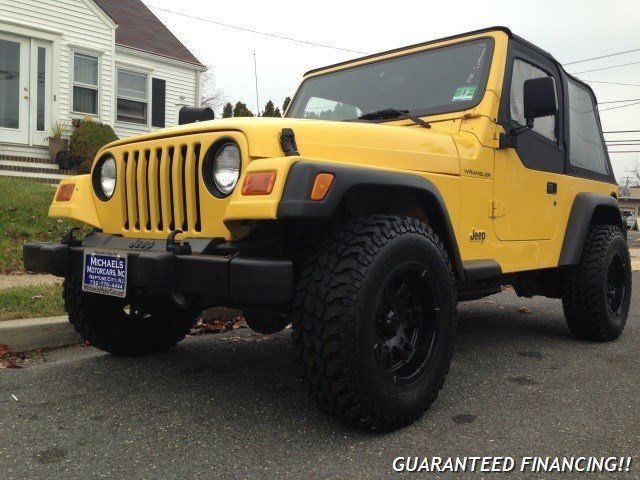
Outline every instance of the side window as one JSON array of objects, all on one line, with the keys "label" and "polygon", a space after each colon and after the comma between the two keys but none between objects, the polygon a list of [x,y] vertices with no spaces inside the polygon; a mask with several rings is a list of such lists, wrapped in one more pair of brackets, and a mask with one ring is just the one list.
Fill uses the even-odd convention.
[{"label": "side window", "polygon": [[609,174],[608,163],[600,130],[595,110],[594,99],[588,89],[570,79],[568,83],[569,117],[569,160],[572,165],[603,174]]},{"label": "side window", "polygon": [[[518,58],[514,60],[511,82],[510,97],[510,109],[511,119],[521,125],[525,125],[523,94],[525,80],[550,76],[548,73]],[[534,122],[533,130],[543,136],[554,142],[557,142],[556,129],[556,115],[551,116],[536,118]]]}]

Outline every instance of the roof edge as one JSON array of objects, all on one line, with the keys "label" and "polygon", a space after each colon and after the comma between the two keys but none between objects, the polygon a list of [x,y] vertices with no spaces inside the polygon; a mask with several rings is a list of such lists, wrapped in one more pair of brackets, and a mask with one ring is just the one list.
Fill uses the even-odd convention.
[{"label": "roof edge", "polygon": [[197,70],[204,71],[208,70],[208,67],[200,62],[191,62],[173,57],[142,49],[128,45],[116,42],[115,45],[118,47],[132,51],[137,53],[141,53],[147,56],[156,57],[170,61],[174,63],[180,64],[186,67],[190,66]]}]

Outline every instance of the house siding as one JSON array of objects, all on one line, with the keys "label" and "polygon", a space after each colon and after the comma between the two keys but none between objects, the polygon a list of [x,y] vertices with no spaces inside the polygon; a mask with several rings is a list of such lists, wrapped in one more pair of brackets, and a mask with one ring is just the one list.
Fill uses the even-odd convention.
[{"label": "house siding", "polygon": [[[143,73],[149,73],[151,78],[166,80],[165,118],[165,127],[177,125],[178,111],[180,105],[196,106],[196,95],[198,74],[196,69],[185,66],[178,65],[161,57],[150,59],[146,54],[139,54],[133,50],[116,48],[116,66],[130,70],[137,70]],[[120,122],[116,120],[114,128],[117,135],[122,138],[149,132],[151,130],[157,130],[159,128]],[[151,87],[149,83],[149,108],[151,104]],[[152,112],[149,110],[149,120]]]},{"label": "house siding", "polygon": [[72,114],[70,102],[71,94],[71,52],[77,49],[97,53],[100,58],[99,93],[99,120],[105,123],[113,124],[113,81],[115,41],[115,26],[106,21],[97,12],[97,6],[92,8],[83,0],[2,0],[2,7],[0,11],[0,31],[4,31],[2,22],[6,21],[10,25],[23,27],[27,30],[34,29],[32,37],[38,37],[38,29],[59,34],[59,52],[54,52],[54,59],[58,53],[59,65],[53,65],[53,75],[58,77],[57,88],[52,92],[55,97],[53,112],[53,118],[68,122],[73,118],[83,118],[82,114]]},{"label": "house siding", "polygon": [[[45,126],[48,131],[51,122],[60,121],[69,123],[73,120],[86,118],[85,114],[72,112],[72,52],[76,51],[99,56],[98,113],[93,119],[112,126],[120,139],[159,129],[151,126],[151,80],[149,80],[149,125],[139,125],[116,121],[117,65],[132,70],[142,71],[149,74],[149,79],[156,78],[166,80],[165,127],[177,125],[178,109],[183,105],[193,106],[199,102],[199,77],[203,67],[116,45],[116,23],[92,0],[0,0],[0,33],[50,42],[52,57],[50,112]],[[60,171],[49,157],[49,148],[41,143],[48,133],[40,133],[37,141],[31,133],[28,143],[18,143],[13,139],[0,137],[0,176],[18,176],[56,184],[67,172]]]}]

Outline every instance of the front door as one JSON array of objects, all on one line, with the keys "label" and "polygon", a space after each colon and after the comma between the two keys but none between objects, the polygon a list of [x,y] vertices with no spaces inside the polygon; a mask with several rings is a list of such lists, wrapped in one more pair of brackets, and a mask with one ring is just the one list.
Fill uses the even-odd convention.
[{"label": "front door", "polygon": [[46,145],[51,120],[52,100],[52,44],[48,42],[0,33],[0,142],[30,145]]},{"label": "front door", "polygon": [[517,45],[511,52],[501,111],[502,122],[506,130],[524,125],[523,98],[523,86],[526,79],[550,76],[555,79],[559,110],[556,115],[536,119],[532,130],[519,134],[516,147],[497,150],[495,162],[493,218],[496,236],[502,241],[545,240],[554,238],[558,231],[561,218],[565,155],[563,144],[562,114],[562,85],[560,73],[553,62],[523,46]]},{"label": "front door", "polygon": [[0,33],[0,142],[28,144],[29,138],[30,81],[29,74],[29,60],[30,40],[25,38],[11,36]]}]

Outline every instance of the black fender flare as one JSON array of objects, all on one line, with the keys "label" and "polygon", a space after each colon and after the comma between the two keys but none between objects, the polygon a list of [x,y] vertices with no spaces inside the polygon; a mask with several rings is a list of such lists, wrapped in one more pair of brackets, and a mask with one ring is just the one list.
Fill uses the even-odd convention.
[{"label": "black fender flare", "polygon": [[572,265],[579,263],[588,231],[593,219],[595,210],[602,207],[610,216],[608,222],[620,227],[626,237],[626,229],[623,224],[622,217],[617,199],[610,195],[584,192],[578,194],[575,198],[572,207],[565,234],[558,264],[561,266]]},{"label": "black fender flare", "polygon": [[[409,189],[428,196],[435,204],[441,217],[446,237],[441,239],[447,249],[457,278],[463,282],[466,278],[455,234],[447,208],[441,194],[435,185],[427,179],[415,174],[387,171],[375,168],[310,161],[298,161],[291,165],[277,213],[278,219],[300,218],[328,218],[334,213],[347,192],[354,187],[369,186],[379,186]],[[332,173],[335,177],[326,197],[320,201],[314,201],[309,198],[316,176],[320,173]]]}]

